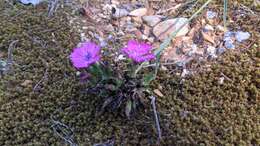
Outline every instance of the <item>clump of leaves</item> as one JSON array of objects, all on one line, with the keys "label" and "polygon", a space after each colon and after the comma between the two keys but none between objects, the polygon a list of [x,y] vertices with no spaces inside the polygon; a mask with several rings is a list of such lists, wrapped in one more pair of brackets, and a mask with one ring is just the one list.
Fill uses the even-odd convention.
[{"label": "clump of leaves", "polygon": [[[107,67],[105,73],[104,71],[102,75],[101,74],[90,78],[90,82],[95,83],[96,79],[97,76],[106,76],[95,85],[94,87],[87,90],[87,93],[89,93],[97,95],[102,98],[102,103],[99,108],[98,106],[97,112],[98,110],[97,115],[99,115],[106,111],[113,112],[120,110],[122,112],[129,118],[136,112],[138,108],[143,106],[143,103],[142,98],[144,95],[144,87],[142,84],[141,80],[134,78],[129,75],[129,72],[124,72],[123,75],[119,74],[117,74],[115,78],[115,73],[111,73],[113,72]],[[113,77],[110,75],[114,74],[114,76]]]},{"label": "clump of leaves", "polygon": [[[71,53],[70,58],[74,66],[79,69],[82,68],[86,69],[81,73],[81,80],[87,80],[90,85],[90,87],[87,91],[88,94],[92,94],[97,95],[102,98],[102,104],[98,110],[98,114],[108,111],[113,112],[124,107],[124,112],[128,118],[142,105],[141,97],[143,96],[143,92],[145,85],[148,85],[151,80],[149,74],[142,79],[136,76],[138,71],[135,68],[137,64],[155,59],[155,55],[151,52],[152,46],[143,42],[139,42],[134,40],[130,40],[125,48],[121,51],[131,59],[132,63],[130,68],[123,72],[118,69],[113,68],[108,64],[103,63],[100,59],[100,52],[101,48],[93,42],[87,42],[82,44]],[[112,69],[117,71],[113,72]]]}]

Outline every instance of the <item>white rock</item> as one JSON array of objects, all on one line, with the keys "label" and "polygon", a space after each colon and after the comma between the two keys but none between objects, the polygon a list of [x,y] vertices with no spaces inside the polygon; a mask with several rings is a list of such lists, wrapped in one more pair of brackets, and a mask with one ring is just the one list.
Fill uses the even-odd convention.
[{"label": "white rock", "polygon": [[[156,37],[161,40],[163,40],[170,36],[173,32],[180,28],[187,20],[188,22],[188,19],[186,18],[174,18],[176,19],[171,19],[161,22],[154,27],[153,32]],[[183,36],[184,36],[188,33],[189,29],[189,24],[187,24],[177,33],[176,37]]]},{"label": "white rock", "polygon": [[82,42],[86,41],[87,39],[86,35],[84,34],[86,33],[80,33],[80,38]]},{"label": "white rock", "polygon": [[224,79],[224,77],[220,77],[219,80],[219,84],[223,84],[224,82],[225,77]]},{"label": "white rock", "polygon": [[147,11],[147,9],[145,8],[138,8],[140,9],[136,9],[130,12],[129,14],[130,16],[141,17],[145,15],[146,15]]},{"label": "white rock", "polygon": [[34,6],[42,2],[44,0],[20,0],[21,3],[26,4],[33,4]]},{"label": "white rock", "polygon": [[217,17],[217,13],[213,11],[207,11],[206,15],[207,19],[213,19]]},{"label": "white rock", "polygon": [[214,30],[213,26],[212,26],[208,24],[204,27],[206,29],[204,30],[210,31],[214,31]]},{"label": "white rock", "polygon": [[143,40],[148,40],[148,37],[147,36],[143,34],[142,36],[141,36]]},{"label": "white rock", "polygon": [[161,16],[159,15],[152,15],[148,16],[143,16],[142,18],[144,22],[148,25],[152,27],[159,23],[161,20]]},{"label": "white rock", "polygon": [[121,54],[115,58],[115,61],[125,60],[127,58],[123,55]]},{"label": "white rock", "polygon": [[149,42],[153,43],[154,41],[154,37],[149,37],[148,40]]},{"label": "white rock", "polygon": [[243,41],[249,39],[251,35],[250,34],[249,32],[238,31],[237,33],[236,31],[235,37],[237,41],[241,43]]},{"label": "white rock", "polygon": [[197,49],[197,45],[196,44],[192,44],[191,49],[188,53],[188,56],[191,56],[196,53]]},{"label": "white rock", "polygon": [[105,26],[105,29],[109,32],[113,32],[114,30],[114,28],[112,24],[109,24]]},{"label": "white rock", "polygon": [[217,25],[216,28],[219,32],[220,31],[224,32],[225,30],[225,28],[223,26],[219,25]]},{"label": "white rock", "polygon": [[207,50],[207,54],[213,57],[216,57],[216,48],[212,46],[208,46]]},{"label": "white rock", "polygon": [[121,3],[117,0],[111,0],[111,3],[115,5],[119,5]]},{"label": "white rock", "polygon": [[189,72],[187,69],[183,69],[183,71],[181,75],[182,79],[183,78],[190,73]]}]

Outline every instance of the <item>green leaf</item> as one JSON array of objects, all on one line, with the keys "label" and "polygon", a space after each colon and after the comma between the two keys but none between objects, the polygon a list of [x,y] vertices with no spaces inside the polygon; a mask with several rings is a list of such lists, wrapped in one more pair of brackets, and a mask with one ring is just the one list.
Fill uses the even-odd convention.
[{"label": "green leaf", "polygon": [[92,75],[96,77],[101,77],[102,76],[102,72],[98,65],[94,64],[91,66],[90,67],[88,71],[92,74],[90,75]]},{"label": "green leaf", "polygon": [[154,80],[156,76],[155,75],[154,73],[150,73],[146,75],[145,75],[143,79],[143,84],[144,86],[148,86],[152,80]]},{"label": "green leaf", "polygon": [[125,113],[128,118],[130,118],[130,114],[132,110],[132,101],[130,100],[128,100],[126,104]]}]

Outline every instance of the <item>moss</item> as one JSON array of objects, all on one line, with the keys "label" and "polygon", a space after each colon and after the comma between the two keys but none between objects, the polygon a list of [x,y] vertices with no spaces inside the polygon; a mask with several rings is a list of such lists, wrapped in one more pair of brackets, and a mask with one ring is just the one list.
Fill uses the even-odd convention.
[{"label": "moss", "polygon": [[[51,128],[52,123],[51,117],[73,128],[75,140],[79,145],[90,145],[110,139],[114,139],[117,145],[156,145],[156,131],[153,119],[153,114],[149,106],[141,113],[131,120],[116,114],[105,114],[98,117],[94,116],[99,99],[82,93],[86,86],[80,83],[75,74],[76,70],[72,68],[68,58],[70,51],[78,43],[78,38],[67,24],[67,10],[62,9],[52,18],[46,18],[46,4],[35,7],[16,5],[16,8],[0,0],[0,34],[0,49],[6,52],[9,45],[14,39],[19,41],[14,51],[14,62],[11,71],[0,80],[0,144],[9,146],[16,145],[65,145],[64,141],[56,135]],[[215,63],[211,63],[212,68],[206,72],[201,72],[197,76],[191,77],[182,82],[178,77],[161,71],[157,81],[153,83],[152,88],[156,88],[160,85],[165,96],[157,98],[157,103],[163,135],[162,145],[260,145],[260,130],[258,125],[259,113],[259,69],[259,50],[255,47],[241,53],[227,53]],[[225,80],[223,85],[217,83],[222,73],[232,80]],[[26,85],[21,85],[28,79],[33,83]],[[38,82],[37,89],[33,89]],[[42,77],[47,73],[46,79]]]}]

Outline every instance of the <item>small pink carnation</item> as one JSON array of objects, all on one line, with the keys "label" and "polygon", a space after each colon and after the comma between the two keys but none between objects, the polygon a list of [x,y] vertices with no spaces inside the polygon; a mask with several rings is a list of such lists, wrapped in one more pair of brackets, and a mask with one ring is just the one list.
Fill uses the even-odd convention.
[{"label": "small pink carnation", "polygon": [[70,59],[72,62],[74,67],[78,68],[85,68],[96,62],[100,60],[100,52],[101,48],[99,46],[92,42],[84,42],[86,43],[82,43],[80,47],[76,48],[74,48],[72,53],[70,55]]},{"label": "small pink carnation", "polygon": [[139,62],[149,61],[153,59],[155,59],[155,55],[151,52],[152,48],[152,46],[148,44],[143,42],[139,42],[134,40],[129,40],[131,41],[128,41],[127,47],[123,48],[122,51],[125,54],[130,58],[136,62],[141,63]]}]

